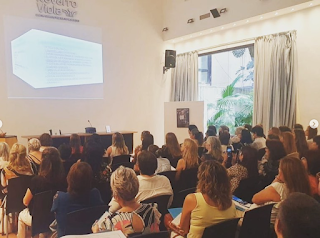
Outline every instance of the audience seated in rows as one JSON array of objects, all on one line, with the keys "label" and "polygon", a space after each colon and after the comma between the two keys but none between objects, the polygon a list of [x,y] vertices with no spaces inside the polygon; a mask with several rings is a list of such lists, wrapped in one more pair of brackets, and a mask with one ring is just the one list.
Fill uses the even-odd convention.
[{"label": "audience seated in rows", "polygon": [[1,170],[9,164],[9,157],[10,149],[7,143],[5,142],[0,142],[0,170]]},{"label": "audience seated in rows", "polygon": [[181,149],[176,136],[174,133],[170,132],[166,134],[165,139],[165,145],[163,145],[161,149],[158,152],[158,153],[162,158],[166,158],[170,161],[171,167],[172,165],[175,169],[177,166],[178,160],[181,159],[182,155]]},{"label": "audience seated in rows", "polygon": [[24,197],[23,202],[27,208],[20,212],[18,219],[18,232],[17,237],[22,238],[26,237],[26,226],[31,226],[33,205],[33,197],[38,193],[52,190],[54,193],[58,191],[65,191],[67,186],[63,169],[62,163],[57,149],[53,147],[44,149],[42,156],[42,160],[39,172],[39,175],[35,176],[31,179],[30,185]]},{"label": "audience seated in rows", "polygon": [[162,215],[158,212],[156,204],[141,204],[135,199],[139,189],[139,182],[135,173],[132,169],[121,166],[111,174],[111,186],[115,200],[120,206],[122,208],[118,211],[111,213],[107,211],[92,227],[93,232],[106,231],[120,230],[127,236],[134,233],[140,233],[146,234],[152,232],[159,232],[160,216]]},{"label": "audience seated in rows", "polygon": [[226,169],[218,162],[212,160],[206,161],[201,164],[198,171],[198,177],[199,181],[197,187],[197,192],[186,196],[183,206],[180,223],[177,227],[171,223],[173,230],[177,233],[183,236],[188,235],[188,237],[201,238],[205,228],[217,223],[226,219],[233,218],[236,216],[236,210],[231,198],[231,186]]},{"label": "audience seated in rows", "polygon": [[263,190],[256,194],[254,196],[252,200],[255,204],[261,205],[270,202],[274,202],[278,203],[274,206],[272,211],[271,222],[274,223],[276,216],[278,212],[279,202],[285,200],[288,195],[294,192],[301,192],[311,196],[311,190],[309,181],[307,173],[301,161],[295,157],[287,156],[280,160],[279,173],[273,182]]},{"label": "audience seated in rows", "polygon": [[[173,191],[170,182],[168,178],[162,175],[155,175],[155,171],[157,168],[157,159],[155,155],[148,151],[143,151],[138,155],[137,164],[140,173],[137,177],[139,182],[139,189],[136,195],[136,201],[138,202],[143,201],[147,199],[163,195],[173,195]],[[110,206],[109,211],[114,212],[120,209],[122,207],[116,201],[114,197],[109,204]],[[172,200],[172,196],[168,204],[170,207]]]},{"label": "audience seated in rows", "polygon": [[38,170],[39,171],[42,158],[42,152],[40,152],[40,149],[41,145],[39,140],[35,138],[33,138],[28,141],[28,152],[27,159],[28,159],[30,163],[34,174],[38,174]]},{"label": "audience seated in rows", "polygon": [[320,204],[315,200],[309,196],[303,193],[295,193],[297,192],[291,194],[281,203],[275,225],[275,231],[278,238],[300,238],[305,237],[312,238],[316,238],[320,237],[320,228],[319,224],[320,216]]},{"label": "audience seated in rows", "polygon": [[186,139],[185,139],[181,149],[182,151],[182,157],[178,162],[176,169],[176,180],[177,182],[180,178],[181,172],[188,169],[196,168],[199,166],[198,147],[194,140],[188,138]]},{"label": "audience seated in rows", "polygon": [[126,145],[122,134],[118,132],[117,132],[112,135],[112,145],[109,147],[108,148],[106,152],[106,156],[111,158],[112,160],[113,158],[113,157],[121,155],[128,155],[129,153],[128,147]]},{"label": "audience seated in rows", "polygon": [[152,153],[153,155],[157,157],[157,168],[155,172],[157,174],[162,172],[169,171],[171,170],[171,166],[170,161],[166,158],[162,158],[159,154],[159,147],[155,145],[151,145],[148,147],[148,151]]},{"label": "audience seated in rows", "polygon": [[54,198],[52,207],[51,211],[55,212],[57,225],[57,230],[58,238],[65,234],[64,233],[66,221],[66,215],[71,212],[79,210],[84,208],[96,206],[103,204],[100,193],[96,188],[92,188],[93,172],[89,164],[85,162],[79,162],[74,164],[71,168],[67,177],[68,187],[67,192],[58,191]]}]

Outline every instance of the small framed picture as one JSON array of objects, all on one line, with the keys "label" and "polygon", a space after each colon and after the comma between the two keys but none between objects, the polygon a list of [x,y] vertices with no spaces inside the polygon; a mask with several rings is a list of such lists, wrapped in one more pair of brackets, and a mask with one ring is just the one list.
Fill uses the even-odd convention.
[{"label": "small framed picture", "polygon": [[106,132],[109,133],[111,132],[111,130],[110,126],[107,125],[106,128]]},{"label": "small framed picture", "polygon": [[178,108],[177,111],[177,127],[180,128],[187,128],[189,125],[189,108]]}]

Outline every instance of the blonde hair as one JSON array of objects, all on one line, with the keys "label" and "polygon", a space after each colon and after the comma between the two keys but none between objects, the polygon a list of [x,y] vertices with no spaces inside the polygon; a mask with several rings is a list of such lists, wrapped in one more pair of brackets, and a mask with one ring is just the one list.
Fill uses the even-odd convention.
[{"label": "blonde hair", "polygon": [[128,148],[125,144],[125,142],[122,134],[118,132],[117,132],[113,134],[112,139],[112,145],[115,147],[119,154],[129,154]]},{"label": "blonde hair", "polygon": [[7,143],[5,142],[0,142],[0,157],[3,157],[3,161],[9,161],[9,153],[10,149]]},{"label": "blonde hair", "polygon": [[110,183],[113,194],[114,197],[118,197],[125,201],[129,201],[133,200],[136,196],[139,190],[139,183],[138,179],[134,170],[126,167],[121,166],[113,172],[111,176],[111,180]]},{"label": "blonde hair", "polygon": [[208,140],[205,142],[209,144],[211,149],[208,153],[208,154],[212,155],[215,159],[220,160],[222,157],[222,151],[220,139],[214,136],[210,136],[206,139]]},{"label": "blonde hair", "polygon": [[41,146],[40,142],[37,138],[33,138],[29,140],[28,143],[28,150],[30,154],[30,151],[39,151],[39,150]]},{"label": "blonde hair", "polygon": [[184,145],[183,143],[184,148],[183,153],[183,158],[185,161],[186,165],[186,169],[193,168],[198,166],[198,147],[195,141],[191,139],[188,138],[184,140]]},{"label": "blonde hair", "polygon": [[26,147],[20,144],[16,143],[11,147],[9,158],[9,163],[8,168],[13,170],[18,171],[32,172],[30,163],[29,162],[26,157]]}]

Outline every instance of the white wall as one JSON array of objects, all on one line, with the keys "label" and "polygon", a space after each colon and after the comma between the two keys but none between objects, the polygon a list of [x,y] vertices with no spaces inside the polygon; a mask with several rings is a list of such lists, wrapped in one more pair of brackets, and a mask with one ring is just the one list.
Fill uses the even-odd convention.
[{"label": "white wall", "polygon": [[189,121],[190,125],[196,125],[201,132],[205,133],[204,129],[204,104],[203,100],[198,102],[168,102],[164,103],[164,134],[168,133],[169,132],[174,132],[177,137],[179,143],[183,143],[184,139],[189,137],[188,132],[188,128],[178,128],[177,125],[177,109],[180,108],[189,108]]},{"label": "white wall", "polygon": [[320,112],[318,104],[320,100],[319,87],[320,89],[320,69],[319,65],[320,59],[320,33],[318,25],[320,21],[320,7],[318,6],[297,12],[258,22],[238,27],[234,27],[229,30],[223,30],[213,34],[188,40],[175,45],[175,49],[180,53],[208,47],[242,40],[258,36],[291,30],[297,30],[298,65],[298,111],[299,109],[298,121],[306,127],[311,119],[315,119],[320,120]]},{"label": "white wall", "polygon": [[[36,8],[36,0],[11,0],[0,2],[0,118],[4,124],[2,129],[9,134],[17,134],[19,141],[25,143],[25,139],[21,139],[21,135],[39,134],[52,129],[56,132],[60,129],[64,132],[82,132],[88,125],[89,118],[98,131],[103,131],[106,125],[110,125],[112,130],[134,130],[139,132],[135,137],[135,144],[139,143],[140,134],[141,130],[150,130],[154,135],[156,144],[163,144],[163,113],[164,109],[163,102],[169,98],[168,88],[170,84],[167,74],[163,76],[162,71],[164,52],[167,48],[162,39],[161,31],[163,23],[162,0],[108,0],[78,0],[78,18],[81,22],[73,24],[101,27],[103,36],[104,80],[104,100],[45,100],[23,99],[8,99],[6,93],[6,65],[4,53],[5,49],[3,15],[9,15],[35,19]],[[58,20],[45,19],[45,21],[64,23]]]},{"label": "white wall", "polygon": [[[277,10],[293,6],[302,3],[310,1],[311,0],[214,0],[216,1],[208,0],[165,0],[164,14],[165,14],[163,27],[168,27],[169,31],[163,33],[164,40],[167,40],[190,34],[196,32],[201,31],[234,22]],[[212,14],[209,18],[202,20],[198,19],[202,15],[210,12],[210,9],[213,9],[217,7],[219,11],[222,8],[227,8],[227,12],[222,15],[218,18],[213,19]],[[188,19],[194,18],[195,22],[191,24],[187,24]]]}]

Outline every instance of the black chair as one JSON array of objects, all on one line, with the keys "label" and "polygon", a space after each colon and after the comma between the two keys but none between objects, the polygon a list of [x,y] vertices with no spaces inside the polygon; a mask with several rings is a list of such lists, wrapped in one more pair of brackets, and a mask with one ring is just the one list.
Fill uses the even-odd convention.
[{"label": "black chair", "polygon": [[32,215],[32,237],[33,237],[41,233],[49,232],[50,230],[49,225],[54,221],[55,217],[54,213],[50,211],[52,206],[53,200],[53,196],[56,194],[52,191],[47,191],[40,193],[36,194],[33,198],[33,208],[31,213]]},{"label": "black chair", "polygon": [[252,203],[252,198],[258,191],[259,193],[259,177],[257,176],[258,177],[254,177],[241,180],[238,187],[237,188],[234,192],[233,194],[237,197],[247,202]]},{"label": "black chair", "polygon": [[126,163],[130,162],[130,155],[121,155],[117,156],[114,156],[112,160],[112,164],[119,164]]},{"label": "black chair", "polygon": [[[18,213],[27,207],[23,204],[23,199],[30,184],[30,182],[33,176],[31,176],[21,175],[20,177],[14,178],[8,180],[7,192],[5,210],[5,214],[8,218],[9,213],[13,214]],[[6,225],[6,230],[8,231],[8,225],[9,219],[5,219],[7,220]],[[7,232],[6,236],[8,237],[8,232]]]},{"label": "black chair", "polygon": [[72,212],[67,214],[65,229],[65,234],[63,235],[79,235],[88,234],[92,233],[91,228],[94,222],[98,219],[108,210],[109,206],[107,205],[101,205],[103,206],[99,206],[91,207]]},{"label": "black chair", "polygon": [[270,204],[255,208],[256,209],[249,210],[245,212],[241,228],[240,227],[239,237],[237,238],[269,238],[270,228],[270,223],[271,211],[274,205],[274,203]]},{"label": "black chair", "polygon": [[163,196],[159,196],[147,199],[143,201],[140,202],[145,204],[150,203],[156,203],[158,206],[158,210],[161,214],[162,215],[160,219],[160,226],[159,226],[161,231],[167,230],[164,224],[164,218],[165,214],[169,213],[167,207],[168,209],[168,203],[171,196],[172,195],[161,195]]},{"label": "black chair", "polygon": [[197,174],[198,172],[198,168],[190,168],[192,169],[188,169],[181,171],[180,177],[178,181],[176,182],[176,186],[175,190],[177,191],[181,191],[186,189],[196,187],[198,182]]},{"label": "black chair", "polygon": [[219,237],[224,238],[235,238],[238,224],[240,218],[232,218],[234,219],[229,219],[218,223],[209,227],[205,228],[202,238],[210,238],[214,237],[219,238]]},{"label": "black chair", "polygon": [[134,168],[134,164],[130,162],[123,162],[125,163],[113,164],[112,162],[112,167],[111,165],[112,171],[114,171],[121,166],[127,167],[132,169]]},{"label": "black chair", "polygon": [[159,173],[158,174],[158,175],[162,175],[167,177],[169,180],[171,184],[171,187],[174,188],[175,186],[175,178],[176,172],[175,170],[173,171],[166,171]]},{"label": "black chair", "polygon": [[184,200],[187,195],[191,193],[194,193],[196,191],[196,187],[191,188],[187,189],[181,191],[174,195],[174,198],[172,203],[171,208],[175,208],[182,207],[183,205]]},{"label": "black chair", "polygon": [[133,234],[128,236],[130,238],[168,238],[170,237],[170,233],[167,231],[162,231],[160,232],[156,232],[143,235],[141,234],[137,235]]}]

